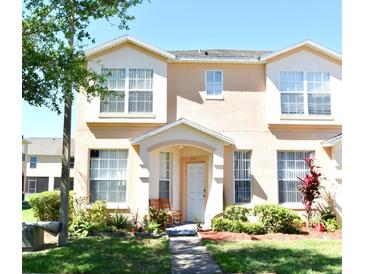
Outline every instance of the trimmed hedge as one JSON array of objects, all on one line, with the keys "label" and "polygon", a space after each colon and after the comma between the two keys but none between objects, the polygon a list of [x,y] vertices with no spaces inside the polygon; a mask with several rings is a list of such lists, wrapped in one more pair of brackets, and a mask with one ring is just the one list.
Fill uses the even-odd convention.
[{"label": "trimmed hedge", "polygon": [[266,234],[267,232],[266,228],[261,224],[259,223],[251,223],[239,221],[235,220],[235,221],[224,218],[217,218],[212,220],[212,229],[215,231],[225,231],[239,233],[245,233],[249,234],[256,235]]},{"label": "trimmed hedge", "polygon": [[230,206],[226,207],[226,208],[223,215],[224,218],[234,221],[238,221],[247,222],[248,220],[247,215],[249,211],[245,206],[244,206],[232,205],[234,206]]},{"label": "trimmed hedge", "polygon": [[[47,191],[45,192],[38,193],[30,195],[29,201],[35,216],[39,221],[59,221],[60,205],[60,191]],[[72,220],[73,210],[73,192],[69,192],[69,219]]]},{"label": "trimmed hedge", "polygon": [[263,204],[254,206],[253,210],[253,214],[258,217],[260,221],[265,227],[269,232],[290,233],[298,233],[301,231],[302,221],[300,216],[292,210],[291,210],[280,205],[272,204]]}]

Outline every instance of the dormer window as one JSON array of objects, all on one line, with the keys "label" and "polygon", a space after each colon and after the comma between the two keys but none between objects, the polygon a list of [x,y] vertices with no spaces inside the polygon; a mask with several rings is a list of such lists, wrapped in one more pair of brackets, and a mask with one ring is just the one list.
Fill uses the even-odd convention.
[{"label": "dormer window", "polygon": [[218,97],[222,97],[223,95],[223,71],[221,70],[207,70],[206,73],[206,87],[205,85],[206,91],[206,96],[207,98],[212,97],[210,98]]},{"label": "dormer window", "polygon": [[114,93],[110,95],[100,102],[100,113],[152,113],[153,109],[153,69],[102,69],[102,74],[104,74],[108,77],[106,85],[108,89]]}]

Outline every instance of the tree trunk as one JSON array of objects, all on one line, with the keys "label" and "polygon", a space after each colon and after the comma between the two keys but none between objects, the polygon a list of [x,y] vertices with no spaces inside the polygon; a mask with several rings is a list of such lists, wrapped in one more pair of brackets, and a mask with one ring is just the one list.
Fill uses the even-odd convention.
[{"label": "tree trunk", "polygon": [[[60,211],[61,231],[59,235],[59,245],[62,246],[67,244],[68,240],[68,220],[69,198],[69,182],[70,164],[69,166],[70,159],[71,137],[71,125],[72,103],[73,99],[72,92],[72,86],[73,80],[71,74],[67,79],[67,83],[65,84],[64,93],[65,97],[64,98],[64,117],[63,140],[62,170],[61,179],[61,198]],[[68,15],[69,28],[66,34],[66,37],[68,42],[68,46],[70,50],[69,61],[73,60],[74,40],[75,31],[74,24],[74,15],[75,9],[74,3],[75,2],[71,1],[67,4],[70,4]]]},{"label": "tree trunk", "polygon": [[69,84],[66,91],[65,89],[64,121],[63,134],[63,140],[62,163],[61,184],[60,188],[61,192],[60,211],[61,231],[59,235],[59,246],[66,245],[68,240],[68,218],[69,196],[69,175],[70,171],[69,166],[70,157],[71,139],[71,125],[72,103],[72,86]]}]

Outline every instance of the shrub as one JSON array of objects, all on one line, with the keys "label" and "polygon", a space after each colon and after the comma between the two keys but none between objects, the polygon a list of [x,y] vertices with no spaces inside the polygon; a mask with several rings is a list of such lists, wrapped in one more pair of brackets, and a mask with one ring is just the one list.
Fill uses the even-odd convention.
[{"label": "shrub", "polygon": [[[45,191],[47,192],[38,193],[34,194],[30,197],[29,202],[33,210],[35,217],[40,221],[59,221],[60,205],[60,191],[50,191],[52,192]],[[73,215],[73,192],[69,192],[69,219],[71,222]]]},{"label": "shrub", "polygon": [[151,222],[155,222],[161,226],[159,227],[163,230],[165,229],[167,224],[168,224],[169,214],[169,213],[163,210],[158,209],[150,207],[150,212],[149,221]]},{"label": "shrub", "polygon": [[85,237],[91,234],[95,231],[104,231],[108,230],[107,222],[108,218],[108,215],[106,207],[106,201],[97,201],[88,209],[84,208],[80,208],[76,211],[72,222],[69,226],[69,230],[72,235]]},{"label": "shrub", "polygon": [[240,206],[235,205],[231,206],[228,206],[225,210],[223,216],[224,218],[235,221],[241,221],[246,222],[248,221],[247,216],[247,215],[249,211],[245,206]]},{"label": "shrub", "polygon": [[267,233],[267,231],[265,227],[261,224],[257,223],[251,223],[239,221],[235,221],[224,218],[217,218],[212,220],[212,226],[213,230],[218,231],[225,231],[239,233],[245,233],[254,235],[258,235]]},{"label": "shrub", "polygon": [[293,211],[284,207],[279,205],[269,204],[258,205],[254,206],[253,210],[253,214],[259,218],[260,222],[264,225],[267,230],[271,232],[290,233],[299,233],[301,226],[301,220],[300,216]]}]

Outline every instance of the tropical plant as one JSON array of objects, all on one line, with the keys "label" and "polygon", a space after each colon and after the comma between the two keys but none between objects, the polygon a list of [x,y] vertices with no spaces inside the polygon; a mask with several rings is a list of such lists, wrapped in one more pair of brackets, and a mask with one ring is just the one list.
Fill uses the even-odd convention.
[{"label": "tropical plant", "polygon": [[320,198],[321,198],[317,204],[317,209],[320,215],[322,220],[325,221],[329,219],[336,218],[335,210],[334,205],[334,199],[332,195],[329,191],[325,190],[321,192]]},{"label": "tropical plant", "polygon": [[88,69],[84,49],[88,42],[95,42],[88,28],[91,21],[115,17],[119,19],[118,28],[123,29],[128,29],[127,22],[134,18],[126,13],[130,8],[140,4],[144,0],[114,0],[110,1],[88,0],[23,0],[24,10],[22,24],[22,98],[33,106],[45,106],[60,114],[62,105],[64,118],[63,131],[62,166],[61,179],[61,204],[60,217],[62,224],[62,228],[59,238],[59,244],[64,246],[67,242],[68,202],[70,153],[72,104],[74,97],[74,92],[84,92],[88,99],[99,95],[103,98],[110,94],[104,84],[106,77]]},{"label": "tropical plant", "polygon": [[151,221],[146,227],[146,231],[152,233],[159,233],[160,231],[160,224],[155,221]]},{"label": "tropical plant", "polygon": [[314,200],[318,198],[320,194],[320,186],[321,174],[319,171],[319,166],[315,165],[313,155],[309,155],[311,156],[304,159],[309,169],[309,173],[303,178],[298,178],[300,181],[298,188],[302,195],[302,203],[304,204],[307,217],[307,225],[309,225],[312,214],[312,207]]},{"label": "tropical plant", "polygon": [[149,220],[151,222],[155,222],[159,224],[161,229],[164,231],[168,223],[169,218],[169,214],[168,212],[161,209],[150,207],[150,211]]},{"label": "tropical plant", "polygon": [[115,213],[109,216],[107,223],[107,225],[113,229],[114,230],[123,230],[131,228],[132,224],[132,223],[128,216],[122,214],[117,212],[117,210],[115,210]]}]

